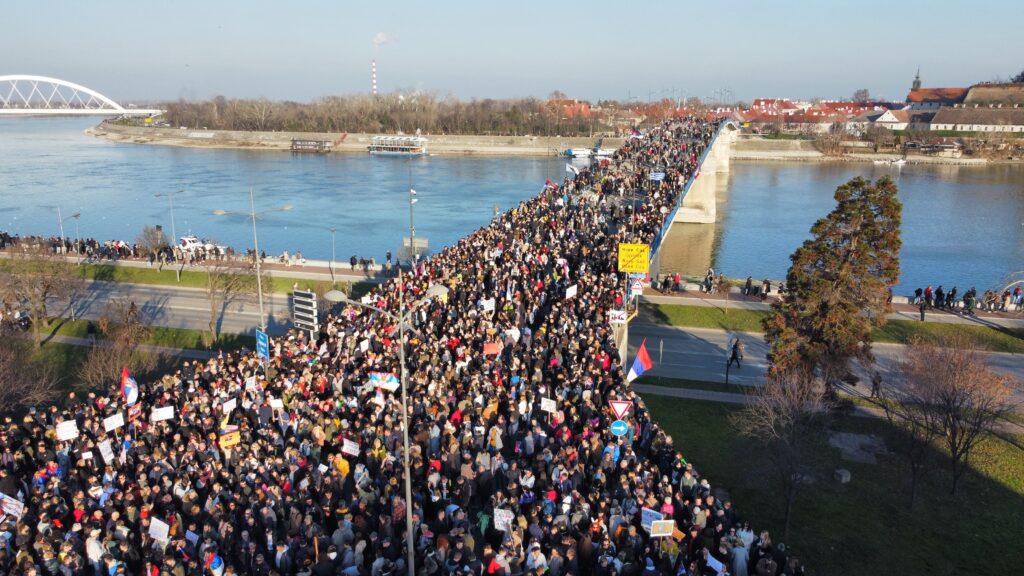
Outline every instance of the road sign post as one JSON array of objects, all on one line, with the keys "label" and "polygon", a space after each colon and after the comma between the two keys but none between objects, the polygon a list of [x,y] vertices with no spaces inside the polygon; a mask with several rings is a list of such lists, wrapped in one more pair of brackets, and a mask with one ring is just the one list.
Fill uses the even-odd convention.
[{"label": "road sign post", "polygon": [[628,425],[625,421],[621,420],[615,420],[611,425],[610,431],[616,436],[619,437],[626,435],[628,431]]},{"label": "road sign post", "polygon": [[293,326],[296,328],[309,331],[311,340],[316,337],[315,335],[320,329],[318,318],[317,298],[315,293],[308,291],[299,291],[297,290],[292,293],[292,316]]},{"label": "road sign post", "polygon": [[265,369],[269,361],[269,339],[267,333],[261,330],[257,330],[256,335],[256,349],[258,357]]}]

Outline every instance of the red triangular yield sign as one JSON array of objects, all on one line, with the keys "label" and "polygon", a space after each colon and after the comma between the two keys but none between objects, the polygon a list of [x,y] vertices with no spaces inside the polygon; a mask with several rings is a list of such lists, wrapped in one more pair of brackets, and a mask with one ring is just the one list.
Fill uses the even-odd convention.
[{"label": "red triangular yield sign", "polygon": [[619,420],[623,418],[623,417],[629,410],[633,403],[629,401],[622,401],[612,400],[608,402]]}]

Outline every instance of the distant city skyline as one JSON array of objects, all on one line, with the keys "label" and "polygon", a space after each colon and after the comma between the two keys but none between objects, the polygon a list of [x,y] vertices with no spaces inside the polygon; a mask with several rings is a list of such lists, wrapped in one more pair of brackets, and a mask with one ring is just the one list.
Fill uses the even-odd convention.
[{"label": "distant city skyline", "polygon": [[499,9],[490,4],[459,1],[440,3],[385,2],[352,4],[317,0],[295,3],[184,0],[168,5],[113,0],[85,3],[42,1],[5,6],[6,28],[0,39],[0,74],[39,74],[80,83],[123,103],[224,97],[308,101],[324,96],[371,92],[371,60],[377,61],[379,91],[420,90],[462,98],[546,97],[555,90],[577,99],[653,100],[731,93],[731,99],[749,101],[758,97],[848,99],[857,89],[867,88],[873,97],[902,101],[919,67],[924,87],[954,87],[1008,77],[1024,69],[1024,35],[1019,34],[1024,5],[1012,0],[991,0],[972,3],[969,27],[953,21],[957,14],[932,2],[905,2],[898,5],[874,0],[809,8],[806,2],[783,0],[769,5],[751,0],[695,4],[639,2],[622,5],[522,2]]}]

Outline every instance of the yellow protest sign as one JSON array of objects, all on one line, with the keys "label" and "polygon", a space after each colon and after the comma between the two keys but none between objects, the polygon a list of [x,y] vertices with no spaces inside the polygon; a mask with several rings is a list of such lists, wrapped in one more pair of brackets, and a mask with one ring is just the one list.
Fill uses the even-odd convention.
[{"label": "yellow protest sign", "polygon": [[240,443],[240,433],[237,429],[230,431],[225,431],[221,433],[219,443],[222,449],[230,448]]},{"label": "yellow protest sign", "polygon": [[647,273],[649,266],[650,245],[644,244],[634,244],[620,243],[618,253],[618,271],[629,273]]}]

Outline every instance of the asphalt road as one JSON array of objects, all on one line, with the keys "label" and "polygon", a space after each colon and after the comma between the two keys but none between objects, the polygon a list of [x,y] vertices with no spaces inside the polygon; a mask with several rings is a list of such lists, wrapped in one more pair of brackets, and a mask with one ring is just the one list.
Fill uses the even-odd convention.
[{"label": "asphalt road", "polygon": [[[206,292],[201,289],[105,282],[89,282],[85,291],[74,303],[74,314],[75,318],[97,319],[103,316],[108,303],[120,299],[127,299],[136,303],[141,316],[157,326],[201,330],[208,329],[210,318],[210,307]],[[217,311],[216,317],[221,333],[251,333],[259,324],[259,315],[257,303],[254,298],[248,301],[240,300],[231,302]],[[273,334],[284,333],[290,326],[290,309],[288,296],[265,293],[264,300],[268,331]],[[71,314],[67,301],[54,303],[53,313]]]},{"label": "asphalt road", "polygon": [[[729,345],[734,337],[739,337],[745,344],[745,357],[739,370],[734,366],[729,372],[729,383],[753,386],[762,382],[767,365],[766,356],[768,348],[761,334],[733,333],[711,329],[675,327],[638,321],[630,323],[628,363],[632,363],[641,342],[646,338],[646,347],[653,362],[653,368],[645,374],[658,376],[725,383]],[[876,343],[873,348],[884,383],[897,381],[894,370],[905,346],[898,344]],[[996,371],[1014,374],[1024,380],[1024,354],[988,353],[988,364]],[[863,369],[857,369],[862,381],[861,386],[866,386],[869,378]]]}]

